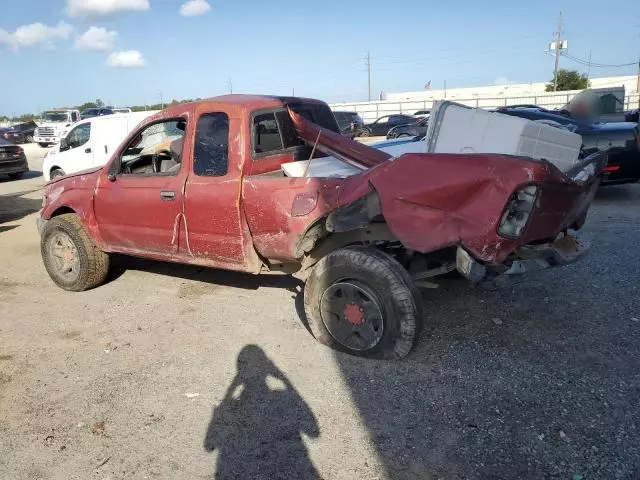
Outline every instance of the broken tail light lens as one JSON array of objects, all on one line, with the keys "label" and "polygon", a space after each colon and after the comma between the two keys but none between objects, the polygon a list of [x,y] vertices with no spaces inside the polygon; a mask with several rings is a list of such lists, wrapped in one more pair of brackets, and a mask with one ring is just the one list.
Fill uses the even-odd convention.
[{"label": "broken tail light lens", "polygon": [[532,212],[535,206],[538,192],[538,187],[534,185],[530,185],[519,190],[512,196],[502,216],[498,232],[501,236],[513,238],[520,237],[523,233]]}]

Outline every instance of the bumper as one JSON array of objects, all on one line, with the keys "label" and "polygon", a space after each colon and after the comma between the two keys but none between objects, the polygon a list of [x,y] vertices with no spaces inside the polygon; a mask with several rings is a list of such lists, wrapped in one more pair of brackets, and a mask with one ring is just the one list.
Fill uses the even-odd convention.
[{"label": "bumper", "polygon": [[58,137],[54,137],[48,136],[44,137],[38,136],[34,136],[34,142],[37,143],[55,144],[59,142],[60,138]]},{"label": "bumper", "polygon": [[39,216],[39,217],[36,218],[36,224],[38,231],[41,237],[44,228],[47,222],[47,220],[46,220]]},{"label": "bumper", "polygon": [[589,249],[589,245],[579,241],[572,235],[561,235],[554,242],[536,245],[526,245],[517,250],[507,264],[493,265],[483,264],[472,257],[464,248],[458,247],[456,258],[456,268],[461,275],[473,282],[479,282],[486,278],[500,274],[512,275],[541,270],[553,267],[571,264],[582,258]]},{"label": "bumper", "polygon": [[28,164],[26,158],[24,155],[21,159],[15,160],[4,161],[0,163],[0,174],[5,174],[20,173],[29,171]]}]

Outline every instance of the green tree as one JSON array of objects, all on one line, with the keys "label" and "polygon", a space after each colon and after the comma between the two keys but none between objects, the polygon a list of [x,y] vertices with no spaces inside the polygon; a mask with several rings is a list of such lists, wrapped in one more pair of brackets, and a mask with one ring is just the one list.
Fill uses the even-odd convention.
[{"label": "green tree", "polygon": [[[559,69],[557,76],[557,91],[578,90],[582,90],[589,87],[589,81],[586,74],[580,74],[574,70]],[[550,83],[546,85],[545,89],[548,93],[554,91],[554,83],[552,78]]]},{"label": "green tree", "polygon": [[98,106],[96,103],[92,102],[87,102],[83,104],[76,107],[76,108],[82,112],[83,111],[90,108],[97,108]]},{"label": "green tree", "polygon": [[96,107],[97,108],[101,108],[105,106],[104,102],[100,99],[96,99],[94,103],[95,103]]}]

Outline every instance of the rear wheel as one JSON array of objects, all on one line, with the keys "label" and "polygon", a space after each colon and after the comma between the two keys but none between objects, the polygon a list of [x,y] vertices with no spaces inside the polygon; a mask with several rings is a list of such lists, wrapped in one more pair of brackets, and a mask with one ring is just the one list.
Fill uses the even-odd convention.
[{"label": "rear wheel", "polygon": [[33,136],[31,135],[27,135],[25,138],[25,142],[28,143],[32,143],[33,141]]},{"label": "rear wheel", "polygon": [[362,128],[359,133],[359,136],[363,137],[367,137],[371,136],[372,132],[367,128]]},{"label": "rear wheel", "polygon": [[355,355],[372,358],[401,359],[409,353],[420,334],[422,323],[422,305],[420,296],[407,271],[392,257],[376,249],[361,247],[348,247],[334,251],[318,262],[307,280],[304,296],[305,311],[310,329],[318,341],[333,348]]},{"label": "rear wheel", "polygon": [[17,173],[12,173],[8,174],[10,179],[15,180],[21,179],[23,177],[24,173],[25,172],[15,172]]},{"label": "rear wheel", "polygon": [[66,290],[75,291],[84,291],[95,287],[104,282],[109,271],[109,256],[94,245],[78,218],[75,214],[64,214],[49,220],[43,229],[41,241],[41,253],[46,270],[55,284]]}]

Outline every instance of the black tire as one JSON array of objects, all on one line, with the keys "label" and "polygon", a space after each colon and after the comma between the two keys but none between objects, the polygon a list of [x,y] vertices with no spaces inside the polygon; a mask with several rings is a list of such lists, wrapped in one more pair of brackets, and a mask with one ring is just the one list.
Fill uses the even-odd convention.
[{"label": "black tire", "polygon": [[49,147],[48,146],[49,144],[47,143],[39,142],[38,145],[43,148]]},{"label": "black tire", "polygon": [[[83,291],[96,287],[105,281],[109,270],[109,256],[97,248],[92,241],[78,218],[75,214],[63,214],[48,221],[42,231],[41,244],[41,254],[47,272],[56,285],[66,290],[73,291]],[[76,267],[66,275],[56,263],[55,256],[52,250],[53,244],[57,238],[64,238],[69,240],[75,250],[74,261],[78,261]]]},{"label": "black tire", "polygon": [[[374,248],[354,246],[340,249],[328,254],[315,265],[306,282],[304,294],[304,302],[305,312],[311,333],[320,343],[350,354],[369,358],[388,359],[402,359],[409,353],[420,335],[422,324],[422,303],[420,295],[407,271],[392,257]],[[381,313],[381,336],[375,345],[355,349],[350,346],[348,341],[344,343],[331,333],[323,319],[324,307],[323,298],[337,285],[348,285],[350,282],[369,293]],[[357,328],[348,318],[347,307],[344,311],[344,319],[337,315],[327,322],[349,322],[346,328],[353,328],[355,336],[361,337],[355,330],[369,321],[363,312]],[[366,311],[360,308],[360,312]]]},{"label": "black tire", "polygon": [[362,128],[359,133],[359,136],[362,137],[367,137],[371,136],[372,132],[367,128]]},{"label": "black tire", "polygon": [[65,173],[62,169],[56,168],[50,172],[50,179],[52,180],[58,177],[61,177],[65,175]]},{"label": "black tire", "polygon": [[33,141],[33,136],[31,135],[27,135],[25,138],[25,142],[28,143],[32,143]]},{"label": "black tire", "polygon": [[15,172],[17,173],[12,173],[8,174],[9,178],[13,180],[18,180],[22,178],[23,178],[25,172]]}]

